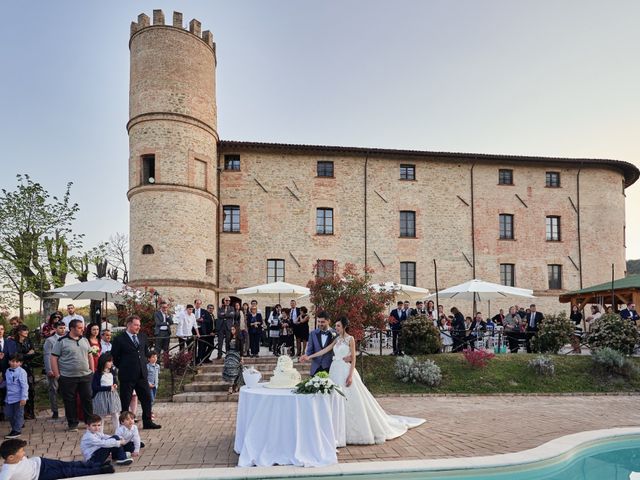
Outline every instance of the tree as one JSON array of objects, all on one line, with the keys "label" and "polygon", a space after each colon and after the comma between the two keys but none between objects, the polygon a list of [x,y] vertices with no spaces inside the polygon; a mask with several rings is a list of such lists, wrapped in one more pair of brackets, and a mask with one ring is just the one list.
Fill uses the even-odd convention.
[{"label": "tree", "polygon": [[393,292],[378,292],[371,287],[371,278],[373,271],[370,267],[365,267],[362,272],[352,263],[346,263],[342,273],[338,273],[337,265],[332,273],[319,276],[309,282],[307,286],[310,290],[310,300],[316,307],[316,311],[324,310],[329,313],[330,317],[334,321],[343,316],[348,317],[350,324],[350,333],[358,340],[362,340],[366,326],[383,329],[387,314],[388,304],[393,301],[394,296]]},{"label": "tree", "polygon": [[27,175],[17,175],[18,185],[15,191],[2,190],[0,197],[0,260],[3,264],[3,271],[9,277],[18,298],[20,315],[24,317],[24,297],[27,292],[31,292],[41,297],[53,285],[63,285],[66,278],[68,251],[80,245],[82,235],[73,234],[72,224],[79,209],[77,204],[71,202],[71,182],[67,183],[64,195],[60,198],[50,195],[42,185],[34,181]]},{"label": "tree", "polygon": [[122,283],[128,283],[128,266],[129,244],[129,240],[127,235],[120,233],[116,233],[110,237],[108,242],[105,244],[106,250],[106,258],[109,264],[112,268],[107,271],[109,277],[117,281],[120,272],[122,275]]}]

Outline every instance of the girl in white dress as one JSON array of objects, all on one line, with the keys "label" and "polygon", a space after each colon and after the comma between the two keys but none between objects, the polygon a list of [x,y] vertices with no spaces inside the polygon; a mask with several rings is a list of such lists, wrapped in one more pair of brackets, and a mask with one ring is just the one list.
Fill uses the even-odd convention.
[{"label": "girl in white dress", "polygon": [[334,341],[322,350],[311,355],[301,357],[301,361],[320,356],[333,349],[334,355],[329,374],[332,381],[340,386],[346,398],[346,444],[381,444],[388,440],[398,437],[406,433],[408,429],[421,425],[426,420],[417,418],[388,415],[381,407],[363,383],[356,367],[355,339],[347,334],[348,322],[347,317],[343,317],[335,323],[335,328],[338,335]]}]

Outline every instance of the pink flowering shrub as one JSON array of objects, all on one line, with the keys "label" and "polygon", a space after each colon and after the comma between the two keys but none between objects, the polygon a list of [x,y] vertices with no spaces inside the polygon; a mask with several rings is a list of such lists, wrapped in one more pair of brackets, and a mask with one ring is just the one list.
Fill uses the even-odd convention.
[{"label": "pink flowering shrub", "polygon": [[494,353],[488,352],[483,350],[479,350],[463,349],[463,355],[466,361],[474,368],[483,368],[487,365],[489,360],[495,356]]}]

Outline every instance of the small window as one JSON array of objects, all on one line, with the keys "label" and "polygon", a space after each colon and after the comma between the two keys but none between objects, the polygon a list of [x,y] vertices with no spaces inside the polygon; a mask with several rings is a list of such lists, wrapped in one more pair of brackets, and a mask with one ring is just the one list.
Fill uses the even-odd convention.
[{"label": "small window", "polygon": [[319,278],[323,278],[332,277],[334,273],[334,266],[335,264],[333,260],[317,260],[316,269],[316,276]]},{"label": "small window", "polygon": [[560,186],[560,172],[546,172],[546,187],[555,188],[559,188]]},{"label": "small window", "polygon": [[560,216],[546,216],[546,241],[561,241],[560,222]]},{"label": "small window", "polygon": [[142,254],[145,255],[149,255],[154,254],[154,250],[152,246],[149,244],[145,244],[142,248]]},{"label": "small window", "polygon": [[317,177],[334,177],[334,161],[317,161]]},{"label": "small window", "polygon": [[403,180],[415,180],[415,165],[407,164],[401,164],[400,167],[400,179]]},{"label": "small window", "polygon": [[223,232],[240,232],[240,206],[234,206],[228,205],[223,207]]},{"label": "small window", "polygon": [[278,281],[285,281],[285,261],[282,259],[267,259],[267,283]]},{"label": "small window", "polygon": [[513,185],[513,170],[509,169],[499,169],[499,175],[498,184],[501,185]]},{"label": "small window", "polygon": [[206,271],[206,276],[211,277],[213,277],[214,273],[213,264],[213,260],[211,259],[206,259],[206,268],[205,273]]},{"label": "small window", "polygon": [[142,184],[152,184],[156,183],[155,174],[155,155],[146,155],[142,157]]},{"label": "small window", "polygon": [[514,216],[511,214],[499,214],[499,239],[510,240],[514,240]]},{"label": "small window", "polygon": [[405,237],[416,238],[415,211],[400,211],[400,237]]},{"label": "small window", "polygon": [[240,171],[240,155],[232,154],[234,155],[225,155],[224,158],[224,170],[227,171]]},{"label": "small window", "polygon": [[502,285],[508,286],[515,287],[515,264],[500,264],[500,280]]},{"label": "small window", "polygon": [[416,286],[416,262],[400,262],[400,283],[406,285],[412,286]]},{"label": "small window", "polygon": [[316,233],[319,235],[333,235],[334,231],[333,226],[333,208],[318,208],[316,216]]},{"label": "small window", "polygon": [[562,289],[562,265],[554,264],[550,264],[552,265],[548,265],[548,274],[549,290],[557,290]]}]

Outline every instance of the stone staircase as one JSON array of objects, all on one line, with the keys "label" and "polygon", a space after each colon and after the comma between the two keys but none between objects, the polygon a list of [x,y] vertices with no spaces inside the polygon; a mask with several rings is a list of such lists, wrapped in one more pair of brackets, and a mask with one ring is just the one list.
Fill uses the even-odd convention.
[{"label": "stone staircase", "polygon": [[[238,394],[236,393],[229,395],[228,390],[229,384],[224,381],[222,377],[223,365],[223,360],[213,360],[213,363],[205,364],[198,368],[198,372],[193,382],[184,385],[184,391],[173,396],[173,402],[191,402],[195,403],[220,402],[238,402]],[[262,373],[262,377],[261,382],[268,381],[271,377],[277,362],[277,358],[271,355],[262,357],[254,358],[243,358],[244,366],[252,366]],[[294,359],[294,367],[300,372],[303,377],[308,376],[309,373],[310,363],[300,363]]]}]

